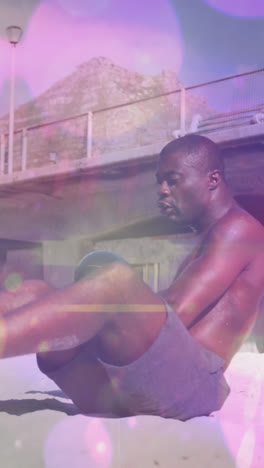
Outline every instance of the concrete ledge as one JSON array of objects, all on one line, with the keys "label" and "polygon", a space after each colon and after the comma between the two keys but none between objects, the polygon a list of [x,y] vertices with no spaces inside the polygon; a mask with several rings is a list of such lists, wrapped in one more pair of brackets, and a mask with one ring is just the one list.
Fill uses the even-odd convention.
[{"label": "concrete ledge", "polygon": [[208,137],[216,143],[218,143],[222,146],[227,146],[228,143],[234,142],[242,144],[244,143],[244,140],[249,140],[255,138],[255,139],[260,138],[260,139],[264,138],[264,123],[257,124],[247,125],[242,125],[238,127],[232,127],[219,131],[209,131],[201,130],[197,133]]},{"label": "concrete ledge", "polygon": [[160,141],[160,142],[150,145],[130,149],[118,150],[114,152],[100,155],[95,154],[90,158],[84,157],[80,159],[72,161],[64,160],[58,163],[38,168],[27,169],[26,171],[22,171],[16,172],[10,175],[8,174],[0,175],[0,185],[7,185],[25,181],[57,176],[59,175],[63,176],[65,175],[70,176],[80,172],[90,172],[103,168],[119,164],[125,164],[134,160],[142,160],[148,158],[152,158],[157,156],[167,141]]},{"label": "concrete ledge", "polygon": [[[57,176],[70,176],[80,172],[93,172],[93,170],[104,169],[108,167],[130,163],[134,160],[140,161],[155,158],[168,141],[161,140],[150,145],[141,146],[134,148],[127,148],[119,149],[113,152],[99,154],[93,153],[92,157],[88,159],[86,156],[77,160],[72,161],[64,160],[55,164],[49,165],[39,168],[29,168],[25,171],[16,172],[11,175],[8,174],[0,175],[0,185],[7,185],[25,181]],[[250,125],[242,125],[238,127],[231,127],[220,131],[208,130],[204,130],[200,129],[197,133],[207,136],[215,142],[221,144],[221,146],[227,146],[231,143],[238,143],[242,144],[251,139],[264,139],[264,123],[259,123]]]}]

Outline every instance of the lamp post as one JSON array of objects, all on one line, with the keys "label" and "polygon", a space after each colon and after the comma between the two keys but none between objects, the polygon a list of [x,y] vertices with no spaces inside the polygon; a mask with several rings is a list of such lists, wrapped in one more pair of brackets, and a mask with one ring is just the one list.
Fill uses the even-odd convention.
[{"label": "lamp post", "polygon": [[13,170],[13,149],[14,127],[14,100],[15,78],[15,54],[16,46],[19,42],[22,36],[22,29],[18,26],[9,26],[6,30],[8,40],[11,45],[11,63],[10,86],[10,100],[9,123],[9,132],[8,155],[8,174],[12,174]]}]

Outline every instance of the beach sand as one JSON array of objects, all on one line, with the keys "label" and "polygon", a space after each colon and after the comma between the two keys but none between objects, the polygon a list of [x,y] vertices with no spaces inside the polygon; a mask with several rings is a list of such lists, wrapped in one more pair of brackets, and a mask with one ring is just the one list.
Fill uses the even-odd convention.
[{"label": "beach sand", "polygon": [[38,370],[34,355],[0,360],[0,466],[4,468],[91,468],[153,468],[157,467],[170,468],[264,468],[264,452],[262,448],[264,439],[264,355],[251,352],[240,352],[233,359],[226,373],[227,379],[231,387],[231,393],[221,410],[208,417],[200,417],[184,422],[152,416],[141,416],[119,419],[109,419],[90,417],[80,414],[72,402],[58,389],[56,385]]}]

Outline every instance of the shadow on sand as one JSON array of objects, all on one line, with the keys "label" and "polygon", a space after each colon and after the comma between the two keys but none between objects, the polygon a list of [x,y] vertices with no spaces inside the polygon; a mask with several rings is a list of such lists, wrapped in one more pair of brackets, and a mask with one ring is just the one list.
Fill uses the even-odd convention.
[{"label": "shadow on sand", "polygon": [[37,411],[50,410],[64,413],[70,416],[81,414],[73,403],[69,403],[61,402],[53,398],[47,398],[42,400],[32,399],[20,399],[0,400],[0,412],[4,412],[13,415],[20,416],[24,414],[36,412]]},{"label": "shadow on sand", "polygon": [[53,390],[47,391],[49,390],[44,391],[34,390],[28,390],[30,391],[26,391],[25,394],[39,394],[48,395],[56,397],[63,398],[69,400],[69,398],[63,391],[59,390]]}]

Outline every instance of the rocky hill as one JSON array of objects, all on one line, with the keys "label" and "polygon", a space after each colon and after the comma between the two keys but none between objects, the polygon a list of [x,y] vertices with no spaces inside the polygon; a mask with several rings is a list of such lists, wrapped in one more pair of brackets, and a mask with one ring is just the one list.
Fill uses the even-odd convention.
[{"label": "rocky hill", "polygon": [[[35,99],[18,107],[15,112],[15,129],[28,128],[27,153],[27,166],[32,168],[46,166],[51,163],[51,154],[55,153],[58,160],[67,162],[84,158],[87,153],[87,111],[93,111],[92,153],[94,157],[119,151],[128,151],[159,142],[163,143],[172,139],[174,131],[180,128],[180,92],[172,93],[183,86],[173,71],[165,71],[154,76],[144,75],[124,68],[103,57],[96,57],[77,67],[76,71],[56,83]],[[188,91],[186,95],[186,125],[187,131],[194,114],[206,115],[210,112],[204,98],[195,95]],[[14,150],[15,172],[21,169],[22,139],[22,132],[15,132]],[[0,119],[0,133],[8,133],[8,114]],[[130,104],[120,107],[114,107],[126,103]]]},{"label": "rocky hill", "polygon": [[[136,100],[153,97],[163,93],[179,89],[182,85],[174,72],[167,70],[155,76],[145,75],[126,69],[114,63],[109,59],[104,57],[96,57],[78,66],[76,71],[57,82],[35,99],[20,106],[16,109],[16,128],[26,127],[87,112],[101,109]],[[191,113],[195,112],[198,108],[206,112],[207,106],[203,99],[197,98],[193,99],[189,94],[186,102],[191,101],[192,106]],[[8,114],[0,119],[0,125],[4,127],[8,120]],[[168,100],[173,102],[173,97]]]}]

